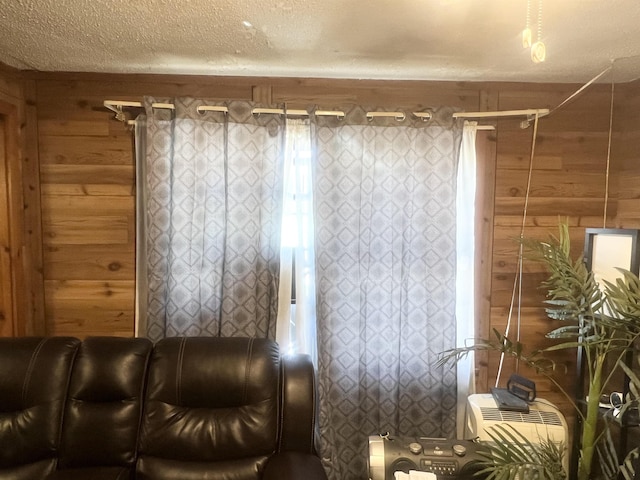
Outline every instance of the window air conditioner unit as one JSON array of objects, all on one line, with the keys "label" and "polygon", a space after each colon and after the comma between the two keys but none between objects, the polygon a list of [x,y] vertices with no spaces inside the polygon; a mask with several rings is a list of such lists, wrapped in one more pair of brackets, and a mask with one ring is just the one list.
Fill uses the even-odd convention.
[{"label": "window air conditioner unit", "polygon": [[550,440],[558,444],[562,441],[564,448],[565,470],[568,460],[568,428],[566,420],[557,407],[550,402],[538,398],[529,404],[529,413],[499,410],[493,395],[489,394],[475,394],[468,396],[465,427],[465,439],[477,439],[481,441],[491,441],[486,429],[498,424],[509,425],[533,443],[539,443],[544,440]]}]

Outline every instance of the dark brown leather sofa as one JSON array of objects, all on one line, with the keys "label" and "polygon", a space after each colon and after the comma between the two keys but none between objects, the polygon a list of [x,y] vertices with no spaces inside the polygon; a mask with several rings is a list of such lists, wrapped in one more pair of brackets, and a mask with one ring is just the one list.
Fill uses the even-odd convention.
[{"label": "dark brown leather sofa", "polygon": [[31,338],[0,339],[0,479],[5,480],[90,480],[135,479],[182,480],[218,479],[223,480],[276,479],[327,480],[314,446],[316,428],[316,388],[312,364],[307,356],[281,357],[276,343],[265,339],[188,337],[164,339],[155,345],[142,338],[95,337],[83,340],[67,337]]}]

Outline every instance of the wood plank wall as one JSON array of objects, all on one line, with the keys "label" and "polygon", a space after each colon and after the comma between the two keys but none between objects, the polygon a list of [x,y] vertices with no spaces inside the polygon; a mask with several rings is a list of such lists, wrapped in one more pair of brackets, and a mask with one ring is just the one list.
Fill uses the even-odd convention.
[{"label": "wood plank wall", "polygon": [[618,190],[618,209],[614,228],[637,228],[640,224],[640,93],[640,79],[615,94],[615,108],[621,113],[616,117],[615,128],[619,135],[612,147],[612,153]]},{"label": "wood plank wall", "polygon": [[[521,301],[512,303],[517,272],[518,250],[517,239],[521,231],[525,206],[531,147],[535,146],[524,232],[526,238],[546,239],[551,234],[557,234],[558,219],[567,218],[571,227],[572,250],[575,258],[583,252],[585,227],[604,227],[604,199],[606,187],[606,164],[609,129],[610,93],[608,86],[600,86],[591,89],[567,106],[540,121],[537,137],[534,145],[532,127],[524,131],[514,124],[499,125],[497,136],[496,180],[490,326],[504,333],[509,323],[510,338],[519,338],[529,349],[552,344],[544,339],[544,334],[560,324],[547,319],[541,306],[545,293],[538,288],[546,276],[543,266],[525,258],[523,264]],[[569,92],[554,88],[539,87],[526,91],[500,91],[500,109],[521,108],[525,102],[538,102],[542,94],[550,106],[561,104]],[[570,407],[558,388],[534,372],[506,358],[499,384],[503,387],[513,371],[535,379],[540,395],[561,406],[566,413],[572,414]],[[567,375],[559,376],[561,386],[569,392],[574,392],[575,355],[565,351],[554,358],[567,369]],[[606,226],[615,226],[618,206],[618,176],[611,176]],[[495,385],[501,357],[490,354],[487,366],[487,384],[483,390]],[[615,141],[620,137],[619,132],[613,132]],[[616,116],[626,112],[616,111]]]},{"label": "wood plank wall", "polygon": [[0,336],[27,335],[40,335],[45,334],[42,279],[42,247],[40,221],[40,199],[36,123],[34,103],[32,99],[35,83],[30,80],[25,80],[19,71],[0,65],[0,164],[0,284]]},{"label": "wood plank wall", "polygon": [[[105,99],[140,100],[143,96],[168,97],[187,95],[207,98],[253,100],[268,104],[286,102],[291,106],[319,105],[324,108],[344,107],[351,103],[409,108],[449,105],[468,110],[531,108],[554,108],[578,89],[580,85],[504,84],[297,79],[40,73],[24,75],[36,85],[37,132],[32,140],[38,143],[40,169],[44,290],[47,334],[62,335],[133,335],[134,294],[134,173],[131,133],[102,106]],[[608,134],[609,90],[604,86],[595,86],[552,116],[539,121],[525,231],[526,236],[542,238],[557,231],[558,216],[569,218],[576,255],[581,252],[585,227],[603,226],[604,173]],[[517,264],[517,240],[522,222],[533,128],[521,129],[518,120],[499,120],[496,131],[483,135],[479,249],[485,254],[479,260],[479,334],[488,336],[492,328],[505,331]],[[545,345],[544,334],[552,327],[541,309],[542,292],[537,287],[545,276],[539,265],[524,262],[521,319],[521,336],[530,349]],[[637,183],[625,174],[614,177],[607,219],[611,224],[640,227]],[[632,171],[636,179],[640,172],[637,166],[638,122],[624,130],[620,121],[616,139],[623,144],[615,150],[624,153],[625,162],[616,171]],[[499,358],[478,356],[477,389],[485,392],[495,381]],[[565,413],[572,414],[554,385],[528,371],[519,372],[536,380],[540,395],[561,405]],[[638,84],[618,87],[626,102],[638,103]],[[503,385],[517,366],[507,361],[501,379]],[[632,107],[616,109],[616,118],[637,115]],[[571,370],[573,359],[570,355],[563,359]],[[563,385],[571,389],[571,375]]]}]

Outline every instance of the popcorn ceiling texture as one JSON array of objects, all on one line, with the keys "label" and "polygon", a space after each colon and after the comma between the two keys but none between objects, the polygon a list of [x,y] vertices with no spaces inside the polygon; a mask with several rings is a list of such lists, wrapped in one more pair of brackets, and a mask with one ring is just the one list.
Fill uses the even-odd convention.
[{"label": "popcorn ceiling texture", "polygon": [[[542,32],[548,58],[543,64],[533,64],[519,37],[526,20],[526,0],[119,0],[0,0],[0,62],[17,68],[46,71],[277,76],[392,79],[586,82],[607,67],[614,58],[616,81],[627,81],[640,77],[640,0],[544,0]],[[536,36],[537,0],[532,0],[534,41]]]}]

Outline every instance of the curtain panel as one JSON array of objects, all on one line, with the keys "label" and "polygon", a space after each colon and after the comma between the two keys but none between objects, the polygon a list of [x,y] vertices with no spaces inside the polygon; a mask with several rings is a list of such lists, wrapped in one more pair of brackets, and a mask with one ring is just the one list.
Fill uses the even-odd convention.
[{"label": "curtain panel", "polygon": [[456,398],[457,388],[455,368],[434,366],[439,353],[456,346],[455,308],[456,234],[456,165],[462,129],[451,117],[453,110],[447,108],[437,109],[429,123],[408,117],[403,123],[391,118],[366,119],[366,111],[377,110],[354,107],[343,120],[321,117],[314,118],[315,162],[316,283],[317,293],[318,363],[320,401],[320,426],[325,467],[333,480],[367,479],[368,435],[384,432],[400,435],[454,437],[456,428]]},{"label": "curtain panel", "polygon": [[[146,299],[140,294],[140,309],[147,336],[154,342],[166,336],[190,335],[211,336],[253,336],[275,338],[277,303],[282,187],[284,123],[280,116],[258,116],[252,114],[253,104],[246,102],[225,102],[228,113],[207,111],[200,113],[196,107],[213,104],[191,98],[159,99],[146,97],[144,101],[146,116],[145,148],[140,148],[138,161],[145,165],[137,170],[147,173],[138,193],[146,205],[139,213],[138,224],[144,227],[146,240],[144,257],[138,259],[145,264],[137,270],[147,274],[138,280],[139,290],[146,292]],[[151,107],[154,102],[174,103],[174,110]]]}]

